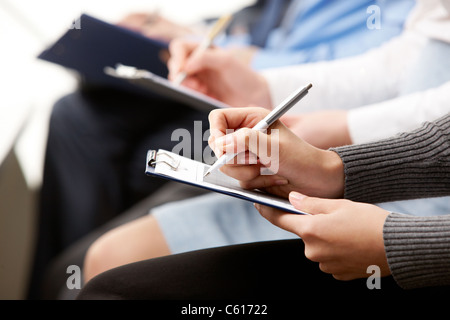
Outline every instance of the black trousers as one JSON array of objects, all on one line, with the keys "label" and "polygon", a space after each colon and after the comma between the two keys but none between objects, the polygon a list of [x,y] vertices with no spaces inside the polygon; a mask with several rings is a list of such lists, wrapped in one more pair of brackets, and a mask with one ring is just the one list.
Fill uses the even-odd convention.
[{"label": "black trousers", "polygon": [[[37,240],[29,293],[29,299],[38,299],[42,277],[49,262],[66,248],[82,237],[126,210],[161,187],[167,181],[144,175],[146,154],[149,149],[166,149],[170,151],[180,141],[172,141],[171,136],[174,130],[181,128],[192,132],[194,128],[194,121],[202,121],[204,130],[209,129],[208,113],[197,111],[187,106],[154,97],[147,96],[115,90],[111,88],[83,88],[74,93],[64,97],[55,104],[51,115],[45,159],[43,183],[40,196]],[[202,143],[206,148],[207,142]]]},{"label": "black trousers", "polygon": [[413,290],[402,290],[391,277],[380,278],[380,289],[369,289],[366,278],[350,281],[338,281],[331,276],[320,271],[317,264],[304,258],[304,243],[299,239],[262,242],[229,246],[195,251],[138,262],[107,271],[94,278],[84,286],[76,299],[83,300],[87,299],[152,300],[249,300],[258,301],[291,300],[358,299],[448,299],[450,292],[448,287]]}]

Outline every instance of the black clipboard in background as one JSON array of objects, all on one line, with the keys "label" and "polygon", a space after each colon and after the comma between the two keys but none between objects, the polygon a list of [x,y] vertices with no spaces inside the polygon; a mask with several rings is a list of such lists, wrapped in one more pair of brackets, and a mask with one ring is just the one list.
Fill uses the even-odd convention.
[{"label": "black clipboard in background", "polygon": [[154,93],[117,78],[112,77],[104,73],[105,66],[114,66],[119,63],[145,69],[163,78],[167,78],[168,70],[166,64],[161,58],[164,52],[168,50],[168,43],[163,42],[149,38],[137,32],[112,24],[108,23],[86,14],[82,14],[75,24],[63,34],[60,38],[41,53],[37,58],[65,67],[78,73],[82,82],[88,85],[99,86],[108,86],[137,93],[154,95]]},{"label": "black clipboard in background", "polygon": [[180,85],[176,85],[167,79],[159,76],[147,70],[140,69],[130,66],[126,66],[119,64],[115,68],[109,67],[105,67],[105,73],[112,77],[120,78],[123,81],[127,81],[146,90],[156,93],[168,99],[182,103],[190,106],[201,111],[209,112],[214,109],[221,108],[228,108],[230,106],[218,100],[212,98],[201,93]]}]

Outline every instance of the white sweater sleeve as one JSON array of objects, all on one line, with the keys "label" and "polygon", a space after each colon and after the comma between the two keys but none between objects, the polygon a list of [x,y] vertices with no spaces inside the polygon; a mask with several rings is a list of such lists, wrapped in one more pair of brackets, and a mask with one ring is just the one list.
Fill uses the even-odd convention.
[{"label": "white sweater sleeve", "polygon": [[348,112],[348,127],[353,144],[360,144],[390,137],[398,133],[412,130],[420,126],[423,122],[434,120],[450,112],[450,81],[439,87],[389,100],[384,102],[353,109]]},{"label": "white sweater sleeve", "polygon": [[425,44],[425,38],[405,32],[400,36],[379,47],[359,56],[331,61],[278,68],[261,71],[269,85],[273,105],[277,105],[300,86],[312,83],[313,87],[306,98],[291,111],[297,113],[328,109],[349,109],[379,102],[396,97],[403,77],[407,68],[417,57],[421,47]]}]

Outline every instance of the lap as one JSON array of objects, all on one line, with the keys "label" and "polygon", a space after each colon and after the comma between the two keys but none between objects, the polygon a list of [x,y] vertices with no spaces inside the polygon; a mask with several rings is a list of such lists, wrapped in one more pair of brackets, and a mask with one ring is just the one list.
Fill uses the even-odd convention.
[{"label": "lap", "polygon": [[299,238],[299,237],[272,224],[262,217],[250,202],[215,193],[209,193],[198,197],[168,203],[152,209],[151,212],[158,222],[159,226],[172,253],[177,253],[206,248],[220,246],[260,241]]},{"label": "lap", "polygon": [[161,300],[202,299],[249,299],[266,301],[270,300],[341,299],[360,299],[445,298],[449,291],[447,287],[406,291],[398,287],[392,277],[381,278],[381,289],[369,289],[365,278],[351,281],[338,281],[331,276],[320,271],[317,264],[306,259],[303,254],[304,248],[302,240],[281,240],[237,245],[206,249],[179,254],[138,262],[110,270],[94,278],[82,289],[78,299],[148,299]]},{"label": "lap", "polygon": [[[75,134],[86,139],[113,139],[116,144],[119,140],[123,140],[125,144],[131,146],[140,141],[147,135],[163,131],[167,137],[167,130],[173,130],[177,128],[189,125],[196,119],[207,121],[207,113],[198,111],[179,103],[159,98],[145,97],[107,88],[99,88],[94,90],[79,90],[61,98],[55,105],[52,112],[50,127],[55,133],[62,132],[69,134]],[[167,138],[170,142],[170,133]]]}]

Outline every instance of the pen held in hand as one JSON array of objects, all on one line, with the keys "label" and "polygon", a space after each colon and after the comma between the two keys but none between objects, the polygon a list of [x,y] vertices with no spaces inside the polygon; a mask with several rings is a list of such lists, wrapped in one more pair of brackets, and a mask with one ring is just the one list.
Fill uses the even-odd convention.
[{"label": "pen held in hand", "polygon": [[[272,124],[282,117],[285,113],[300,101],[303,97],[307,95],[308,91],[312,86],[312,84],[308,84],[308,85],[304,87],[297,90],[287,98],[275,108],[262,120],[251,129],[255,130],[264,131],[269,128]],[[233,159],[237,154],[232,153],[228,153],[221,156],[209,169],[204,175],[204,177],[208,176],[210,173],[224,165]]]},{"label": "pen held in hand", "polygon": [[[232,18],[232,15],[226,15],[217,20],[217,21],[214,25],[210,31],[207,36],[194,51],[192,54],[193,55],[203,52],[211,46],[214,40],[217,36],[220,33],[228,26]],[[184,81],[187,76],[187,72],[181,71],[176,77],[174,81],[174,85],[179,85]]]}]

